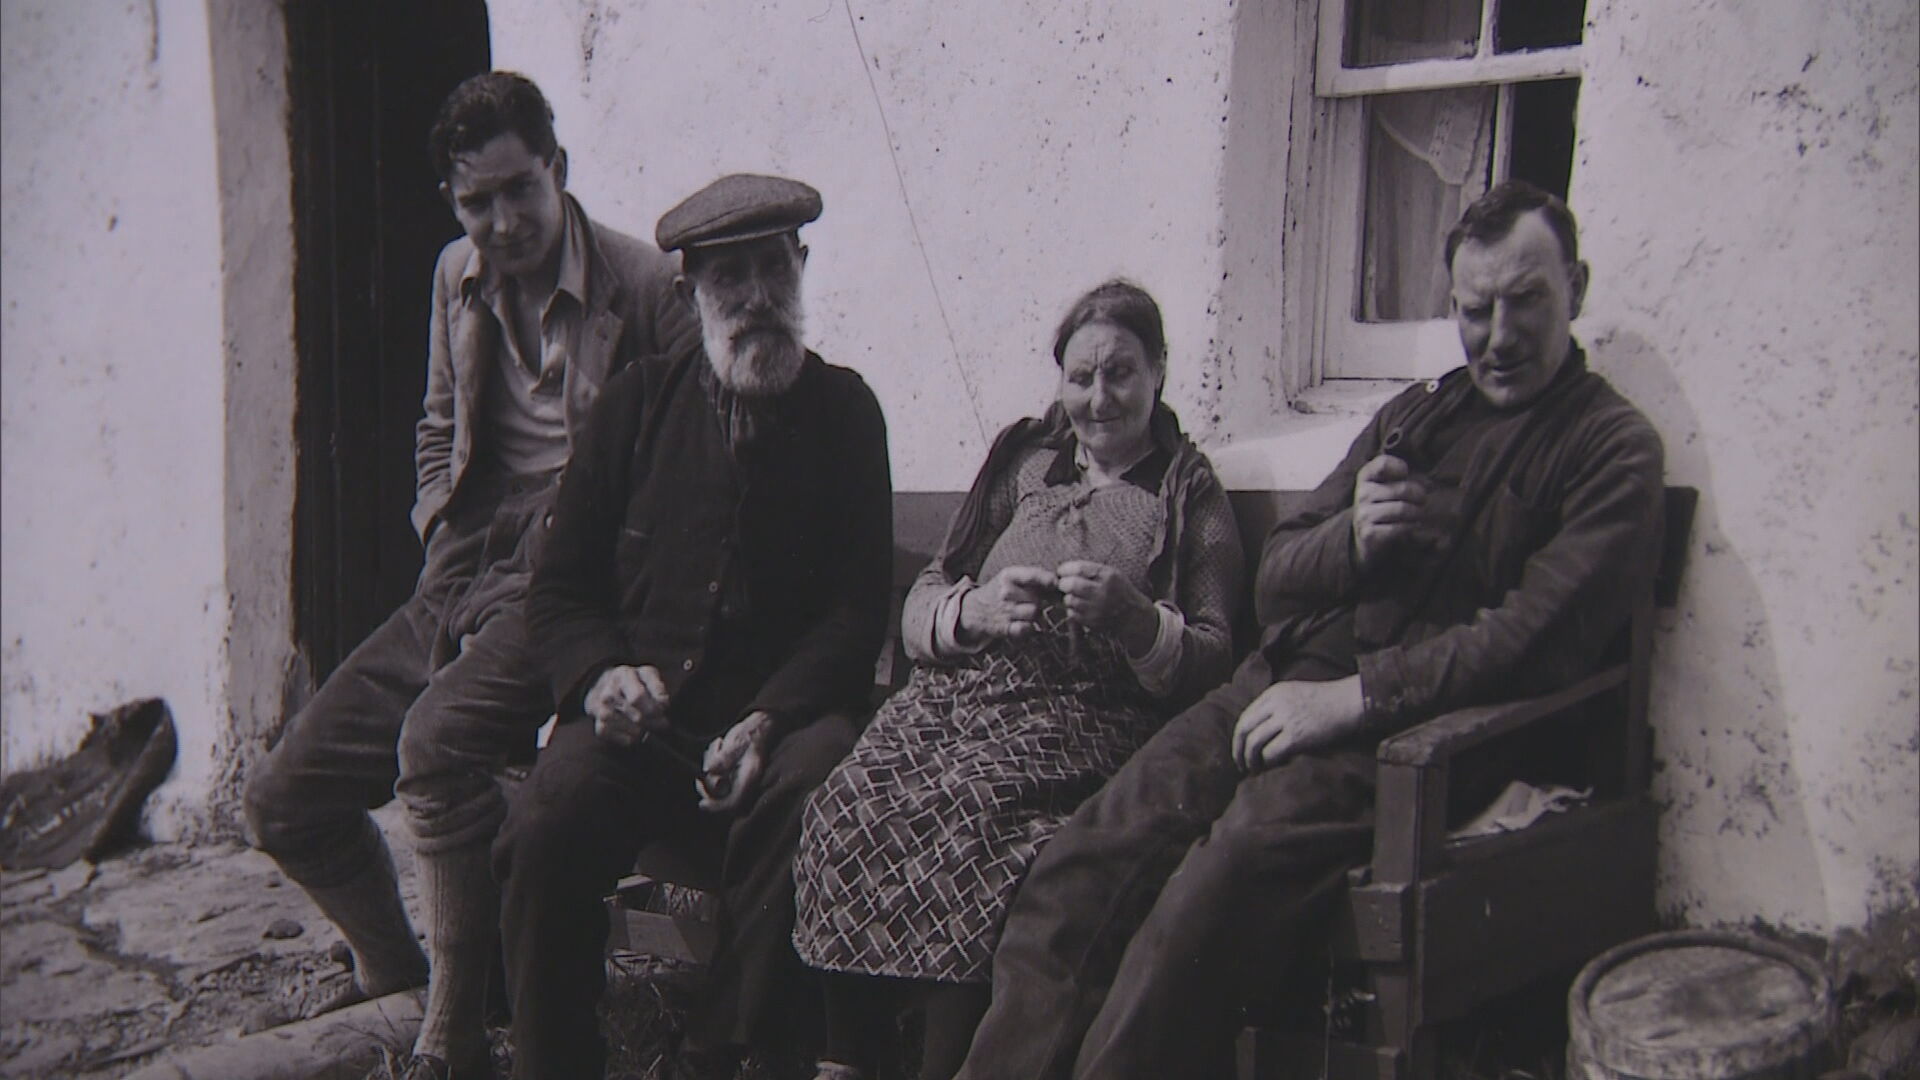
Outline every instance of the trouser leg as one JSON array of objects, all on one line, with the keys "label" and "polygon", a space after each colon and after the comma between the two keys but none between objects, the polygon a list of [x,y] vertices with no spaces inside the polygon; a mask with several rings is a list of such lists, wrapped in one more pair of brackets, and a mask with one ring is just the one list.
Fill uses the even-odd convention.
[{"label": "trouser leg", "polygon": [[697,837],[712,831],[697,810],[693,776],[646,745],[630,751],[610,746],[594,735],[591,721],[576,718],[558,726],[509,809],[493,848],[493,872],[501,888],[501,929],[505,950],[516,1076],[524,1080],[601,1076],[606,1052],[598,1024],[597,1005],[605,986],[604,949],[608,923],[602,899],[632,866],[637,851],[654,836]]},{"label": "trouser leg", "polygon": [[255,844],[274,858],[289,878],[300,885],[341,932],[355,955],[356,980],[363,991],[376,994],[425,982],[426,963],[408,923],[385,842],[367,812],[390,800],[396,773],[393,748],[404,712],[423,684],[433,618],[417,595],[370,635],[325,682],[310,703],[290,722],[277,745],[253,770],[243,801]]},{"label": "trouser leg", "polygon": [[904,1002],[919,1001],[923,1011],[923,1036],[918,1077],[922,1080],[949,1080],[960,1067],[982,1015],[989,1005],[990,987],[983,983],[955,983],[836,972],[821,975],[826,1016],[826,1037],[821,1059],[856,1067],[864,1077],[877,1076],[882,1057],[895,1041],[897,1019]]},{"label": "trouser leg", "polygon": [[426,962],[407,922],[386,844],[367,813],[391,800],[398,771],[395,746],[407,710],[426,685],[440,617],[450,594],[471,577],[485,534],[462,518],[450,518],[436,530],[414,595],[363,641],[322,685],[310,703],[289,722],[276,745],[254,768],[242,800],[255,844],[274,858],[289,878],[302,886],[345,936],[356,957],[356,980],[364,991],[376,992],[425,982]]},{"label": "trouser leg", "polygon": [[853,1066],[869,1077],[876,1075],[882,1052],[893,1042],[904,985],[904,981],[881,976],[841,972],[825,972],[821,976],[825,1038],[820,1056],[823,1060]]},{"label": "trouser leg", "polygon": [[1370,748],[1303,755],[1244,779],[1207,836],[1192,845],[1127,947],[1106,1000],[1084,1039],[1074,1075],[1080,1079],[1218,1075],[1229,1057],[1240,1006],[1280,974],[1301,941],[1303,928],[1319,917],[1348,867],[1363,858],[1370,840],[1375,768]]},{"label": "trouser leg", "polygon": [[993,962],[993,995],[959,1075],[970,1079],[1041,1080],[1065,1076],[1104,997],[1127,942],[1189,846],[1225,808],[1241,775],[1230,756],[1230,732],[1241,708],[1269,684],[1264,661],[1256,653],[1233,680],[1169,722],[1081,807],[1040,853],[1015,896]]},{"label": "trouser leg", "polygon": [[728,825],[721,889],[721,925],[713,967],[712,995],[689,1024],[689,1038],[697,1047],[733,1044],[767,1048],[792,1045],[796,1038],[816,1039],[822,1023],[814,972],[800,961],[791,944],[794,921],[793,863],[806,799],[850,750],[857,736],[852,718],[832,713],[787,733],[773,745],[758,792]]},{"label": "trouser leg", "polygon": [[936,983],[928,986],[925,992],[923,1039],[919,1080],[950,1080],[958,1071],[966,1056],[974,1034],[990,1002],[990,986],[980,983]]},{"label": "trouser leg", "polygon": [[400,778],[396,790],[406,808],[422,882],[425,917],[433,968],[425,1014],[415,1049],[459,1065],[485,1055],[483,1019],[486,982],[499,923],[499,895],[489,867],[491,844],[506,813],[506,801],[495,778],[496,769],[532,745],[536,730],[551,711],[550,694],[529,655],[520,608],[517,602],[503,607],[466,640],[458,657],[435,673],[429,685],[410,710],[399,741]]}]

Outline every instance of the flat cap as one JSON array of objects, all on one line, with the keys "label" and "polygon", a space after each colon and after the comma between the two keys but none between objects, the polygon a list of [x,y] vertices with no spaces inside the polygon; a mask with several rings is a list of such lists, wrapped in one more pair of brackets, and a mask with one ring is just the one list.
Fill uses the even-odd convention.
[{"label": "flat cap", "polygon": [[663,214],[656,227],[656,243],[664,251],[743,241],[792,231],[820,217],[823,202],[818,191],[805,183],[779,177],[749,174],[731,174],[714,181]]}]

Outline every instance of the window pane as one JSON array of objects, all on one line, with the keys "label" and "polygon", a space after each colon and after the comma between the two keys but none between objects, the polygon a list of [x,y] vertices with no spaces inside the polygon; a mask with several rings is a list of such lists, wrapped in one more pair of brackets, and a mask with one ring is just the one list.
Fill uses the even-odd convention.
[{"label": "window pane", "polygon": [[1445,317],[1448,310],[1448,274],[1443,262],[1444,235],[1466,206],[1488,188],[1493,154],[1493,123],[1498,91],[1490,86],[1450,90],[1391,94],[1372,98],[1367,103],[1367,157],[1361,281],[1354,316],[1364,322],[1418,320]]},{"label": "window pane", "polygon": [[1578,78],[1517,84],[1512,89],[1509,175],[1529,181],[1563,198],[1567,198],[1574,147],[1574,120],[1580,85]]},{"label": "window pane", "polygon": [[1475,56],[1481,18],[1481,0],[1349,0],[1346,64],[1351,67],[1366,67],[1412,60],[1461,58]]},{"label": "window pane", "polygon": [[1507,52],[1578,44],[1582,42],[1586,4],[1585,0],[1502,0],[1496,14],[1495,41],[1496,51]]}]

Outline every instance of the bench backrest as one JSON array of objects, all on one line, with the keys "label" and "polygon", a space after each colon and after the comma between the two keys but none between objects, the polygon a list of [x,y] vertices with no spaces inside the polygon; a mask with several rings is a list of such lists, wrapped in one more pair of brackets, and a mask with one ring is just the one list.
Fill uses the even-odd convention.
[{"label": "bench backrest", "polygon": [[[901,603],[916,576],[940,551],[949,522],[966,495],[959,491],[902,491],[893,496],[894,519],[893,600],[890,617],[889,642],[880,659],[875,681],[878,687],[899,687],[905,680],[908,662],[900,645],[899,618]],[[1274,525],[1301,508],[1309,492],[1297,490],[1238,490],[1228,492],[1245,553],[1249,598],[1252,579],[1266,536]],[[1667,487],[1665,508],[1666,528],[1653,599],[1658,607],[1669,608],[1676,604],[1698,492],[1691,487]],[[1236,630],[1242,649],[1252,646],[1251,612],[1242,612]]]}]

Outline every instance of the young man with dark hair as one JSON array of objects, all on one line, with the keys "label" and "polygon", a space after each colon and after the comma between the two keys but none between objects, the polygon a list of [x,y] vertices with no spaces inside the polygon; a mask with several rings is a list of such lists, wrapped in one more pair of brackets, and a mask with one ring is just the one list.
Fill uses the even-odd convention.
[{"label": "young man with dark hair", "polygon": [[551,110],[537,86],[518,74],[495,72],[468,79],[444,103],[428,140],[443,194],[465,234],[443,249],[434,272],[424,416],[417,427],[415,527],[425,547],[425,565],[413,596],[347,658],[292,721],[250,779],[244,802],[254,837],[345,935],[355,960],[353,982],[318,1011],[429,982],[429,969],[400,901],[389,852],[367,812],[398,795],[404,803],[421,873],[432,965],[425,1015],[408,1078],[487,1075],[481,1011],[499,903],[487,856],[506,807],[492,770],[526,747],[552,707],[544,674],[532,658],[521,604],[557,480],[589,406],[612,375],[638,357],[677,350],[697,340],[697,325],[673,291],[674,265],[657,248],[591,221],[565,189],[567,157],[555,139]]}]

